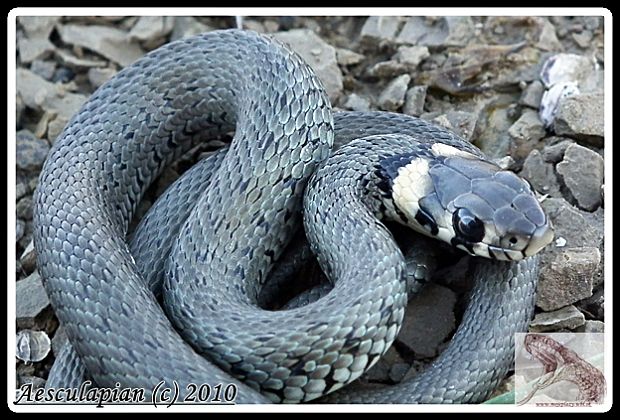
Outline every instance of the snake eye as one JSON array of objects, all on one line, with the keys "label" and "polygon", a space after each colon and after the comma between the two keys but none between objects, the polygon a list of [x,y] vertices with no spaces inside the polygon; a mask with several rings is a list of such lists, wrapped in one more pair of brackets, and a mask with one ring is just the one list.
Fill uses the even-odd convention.
[{"label": "snake eye", "polygon": [[484,225],[482,221],[472,214],[472,212],[465,208],[459,208],[455,213],[453,217],[453,225],[456,232],[464,239],[472,243],[480,242],[483,238],[485,233]]}]

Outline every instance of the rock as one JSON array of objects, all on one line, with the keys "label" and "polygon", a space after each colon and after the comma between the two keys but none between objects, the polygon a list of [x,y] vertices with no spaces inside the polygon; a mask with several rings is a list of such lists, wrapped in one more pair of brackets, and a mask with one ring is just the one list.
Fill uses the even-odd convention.
[{"label": "rock", "polygon": [[593,71],[587,75],[585,79],[579,82],[579,88],[582,93],[604,93],[604,86],[605,88],[604,79],[604,71],[600,69]]},{"label": "rock", "polygon": [[551,142],[542,150],[542,156],[545,161],[551,163],[556,163],[560,162],[563,158],[566,150],[570,145],[574,143],[572,140],[560,137],[554,137],[546,139]]},{"label": "rock", "polygon": [[35,370],[35,366],[31,363],[18,363],[16,368],[16,372],[19,378],[20,377],[26,376],[30,376],[34,375]]},{"label": "rock", "polygon": [[382,79],[387,79],[395,77],[403,74],[408,72],[408,66],[395,60],[390,60],[386,61],[379,62],[372,66],[367,70],[367,76],[374,77]]},{"label": "rock", "polygon": [[32,273],[36,266],[36,254],[33,243],[31,242],[24,247],[24,250],[20,258],[20,263],[24,272],[28,273]]},{"label": "rock", "polygon": [[[594,289],[595,289],[604,284],[605,276],[605,272],[604,268],[605,260],[604,249],[602,246],[599,250],[601,254],[601,261],[599,265],[599,267],[597,271],[594,275],[593,281],[593,285]],[[602,217],[603,209],[600,210],[601,214],[601,219]]]},{"label": "rock", "polygon": [[528,109],[525,108],[520,118],[509,128],[508,132],[512,140],[510,155],[516,158],[525,158],[530,152],[546,134],[546,132],[538,115],[534,110]]},{"label": "rock", "polygon": [[537,44],[536,42],[536,47],[544,51],[560,51],[564,48],[557,37],[554,25],[546,18],[534,17],[539,21],[540,32]]},{"label": "rock", "polygon": [[430,18],[415,16],[409,18],[397,37],[397,42],[407,44],[429,46],[440,46],[444,47],[455,46],[465,46],[474,34],[474,25],[472,19],[466,16],[452,16],[437,18]]},{"label": "rock", "polygon": [[404,104],[406,91],[411,78],[407,73],[392,80],[384,89],[381,93],[378,100],[378,104],[381,109],[388,111],[395,111]]},{"label": "rock", "polygon": [[514,171],[516,162],[511,156],[505,156],[501,158],[497,158],[493,159],[493,162],[499,166],[502,170],[509,170]]},{"label": "rock", "polygon": [[34,176],[29,179],[28,184],[29,189],[34,192],[36,190],[38,183],[38,176]]},{"label": "rock", "polygon": [[32,39],[28,38],[23,38],[17,41],[21,63],[29,63],[37,59],[46,59],[54,50],[54,45],[46,38],[36,38]]},{"label": "rock", "polygon": [[66,67],[60,67],[55,70],[55,71],[51,81],[55,83],[62,83],[64,84],[69,82],[74,79],[75,75],[75,73],[70,69]]},{"label": "rock", "polygon": [[491,43],[500,45],[521,42],[526,42],[543,51],[555,51],[564,49],[556,37],[554,25],[545,17],[523,16],[494,16],[486,19],[483,30],[486,39]]},{"label": "rock", "polygon": [[174,28],[174,17],[170,16],[141,16],[136,22],[129,33],[131,41],[139,41],[146,50],[152,50],[164,44],[168,41],[168,36]]},{"label": "rock", "polygon": [[446,113],[433,118],[432,121],[452,131],[467,140],[471,140],[475,129],[477,120],[476,115],[468,112],[451,110]]},{"label": "rock", "polygon": [[33,73],[29,69],[17,68],[17,89],[27,106],[38,111],[47,111],[56,115],[54,119],[48,122],[48,140],[53,141],[70,119],[79,109],[86,100],[86,96],[79,94],[67,92],[67,87],[60,84],[51,83]]},{"label": "rock", "polygon": [[112,68],[91,68],[88,72],[88,78],[90,82],[94,89],[97,89],[118,72]]},{"label": "rock", "polygon": [[[40,388],[44,388],[46,383],[46,380],[42,378],[36,376],[32,376],[18,375],[19,385],[20,387],[25,384],[32,384],[32,389],[35,390]],[[17,391],[20,392],[19,388]]]},{"label": "rock", "polygon": [[594,247],[583,247],[581,248],[567,248],[560,253],[556,253],[552,260],[542,266],[537,291],[536,305],[546,311],[557,309],[591,296],[593,288],[593,278],[598,268],[601,258],[600,250]]},{"label": "rock", "polygon": [[426,96],[427,90],[427,86],[414,86],[407,90],[405,97],[405,102],[403,108],[403,113],[414,116],[420,116],[424,111],[424,107]]},{"label": "rock", "polygon": [[536,315],[532,321],[529,328],[530,332],[537,332],[558,331],[564,329],[574,329],[581,326],[585,323],[584,315],[575,308],[575,306],[570,305],[556,311],[550,312],[543,312]]},{"label": "rock", "polygon": [[527,179],[535,190],[543,194],[548,194],[555,197],[561,197],[560,186],[556,176],[553,164],[545,162],[541,154],[538,150],[532,150],[524,162],[520,174],[523,178]]},{"label": "rock", "polygon": [[36,36],[47,39],[50,35],[54,28],[56,23],[60,20],[60,16],[19,16],[18,22],[25,31],[27,35],[31,37]]},{"label": "rock", "polygon": [[568,54],[563,53],[556,54],[546,59],[542,66],[540,73],[540,78],[547,89],[548,89],[543,95],[540,106],[540,111],[541,119],[546,127],[552,127],[562,103],[568,98],[583,93],[588,93],[592,91],[599,91],[602,82],[598,78],[598,64],[591,58],[574,54]]},{"label": "rock", "polygon": [[[517,86],[522,82],[532,82],[538,78],[539,65],[541,53],[540,50],[528,46],[524,43],[520,43],[503,46],[488,46],[485,48],[491,52],[495,52],[500,55],[493,59],[487,58],[489,63],[486,67],[492,72],[497,73],[488,80],[482,83],[483,88],[488,87],[497,91],[508,90]],[[489,77],[489,72],[485,72],[480,76],[485,77]],[[503,49],[507,53],[501,53]]]},{"label": "rock", "polygon": [[554,120],[554,130],[558,135],[562,135],[584,141],[599,147],[603,147],[604,127],[604,101],[602,92],[593,94],[582,94],[566,98],[561,101],[557,114]]},{"label": "rock", "polygon": [[39,120],[35,129],[34,135],[38,138],[45,138],[49,122],[57,116],[54,112],[45,111]]},{"label": "rock", "polygon": [[84,68],[99,67],[106,67],[106,62],[102,60],[93,59],[79,58],[72,54],[66,51],[60,49],[56,51],[56,55],[59,57],[61,62],[67,66],[78,69]]},{"label": "rock", "polygon": [[403,363],[396,363],[392,365],[389,371],[389,378],[392,382],[396,384],[401,382],[410,369],[410,365],[406,363],[402,362]]},{"label": "rock", "polygon": [[47,133],[47,137],[50,141],[53,144],[56,139],[60,134],[67,124],[70,118],[65,116],[58,116],[49,122],[48,127]]},{"label": "rock", "polygon": [[531,108],[538,109],[540,105],[544,90],[544,87],[540,81],[536,80],[527,86],[527,87],[523,92],[519,101],[520,104]]},{"label": "rock", "polygon": [[33,202],[32,197],[27,196],[19,200],[16,205],[16,216],[22,219],[32,219],[33,213]]},{"label": "rock", "polygon": [[209,26],[204,24],[192,17],[186,16],[175,16],[174,19],[174,24],[172,32],[170,37],[170,41],[173,41],[207,32],[214,29]]},{"label": "rock", "polygon": [[305,29],[297,29],[286,32],[281,32],[273,34],[274,38],[289,45],[295,51],[306,61],[315,72],[322,82],[327,92],[332,103],[335,103],[340,95],[343,88],[343,80],[341,71],[337,64],[335,48],[325,42],[317,35],[313,31]]},{"label": "rock", "polygon": [[402,344],[419,356],[424,357],[432,357],[437,354],[438,346],[445,340],[455,327],[454,307],[456,302],[456,295],[449,289],[429,282],[420,292],[409,301],[402,327],[397,339]]},{"label": "rock", "polygon": [[583,49],[586,49],[591,46],[591,42],[593,38],[593,35],[591,31],[587,30],[584,31],[579,33],[572,33],[571,35],[573,39],[578,46]]},{"label": "rock", "polygon": [[43,360],[49,354],[51,347],[51,342],[47,334],[43,331],[22,330],[17,333],[16,342],[16,357],[26,362],[38,362]]},{"label": "rock", "polygon": [[583,19],[584,25],[587,30],[595,31],[601,27],[603,26],[603,17],[601,16],[584,16]]},{"label": "rock", "polygon": [[581,301],[576,305],[582,312],[586,314],[591,318],[599,320],[604,320],[604,287],[599,287],[593,294],[592,296]]},{"label": "rock", "polygon": [[344,48],[336,48],[336,58],[338,63],[341,67],[345,67],[353,65],[358,64],[366,57],[361,54],[355,52]]},{"label": "rock", "polygon": [[280,30],[280,24],[277,22],[273,20],[265,20],[263,23],[265,30],[266,33],[272,33],[276,32]]},{"label": "rock", "polygon": [[18,129],[21,128],[21,118],[25,109],[25,104],[20,94],[18,92],[16,95],[16,124]]},{"label": "rock", "polygon": [[25,249],[32,240],[33,226],[33,224],[31,220],[26,220],[25,223],[24,235],[23,236],[17,243],[18,247],[21,247],[21,249]]},{"label": "rock", "polygon": [[23,220],[17,219],[16,220],[16,242],[18,242],[24,235],[25,227],[25,223]]},{"label": "rock", "polygon": [[584,324],[576,329],[575,331],[577,332],[594,333],[604,333],[604,322],[596,320],[586,320]]},{"label": "rock", "polygon": [[56,63],[52,61],[34,60],[31,65],[30,68],[31,71],[36,74],[47,80],[51,80],[54,73],[56,67]]},{"label": "rock", "polygon": [[416,69],[419,64],[424,60],[430,56],[429,49],[425,46],[402,46],[398,48],[398,52],[395,54],[394,59],[399,62],[408,66],[410,70]]},{"label": "rock", "polygon": [[129,17],[125,16],[95,16],[92,15],[88,16],[71,17],[71,21],[78,22],[83,22],[91,24],[103,24],[105,25],[116,24],[122,27],[132,26],[138,18],[134,16]]},{"label": "rock", "polygon": [[577,144],[571,144],[565,151],[563,160],[557,164],[556,168],[564,183],[579,207],[588,211],[593,211],[601,205],[602,199],[601,193],[604,180],[604,160],[599,154]]},{"label": "rock", "polygon": [[[454,95],[463,95],[470,96],[475,93],[479,93],[493,89],[500,91],[512,89],[521,83],[535,79],[537,75],[536,69],[539,51],[529,48],[525,48],[525,43],[510,45],[471,45],[454,53],[449,54],[446,60],[441,66],[430,71],[422,72],[417,79],[417,83],[426,84]],[[434,55],[426,60],[434,63]]]},{"label": "rock", "polygon": [[554,227],[556,238],[564,238],[566,241],[565,247],[570,248],[592,247],[601,248],[603,243],[604,233],[604,227],[602,209],[594,213],[589,213],[579,210],[562,198],[548,198],[540,204],[550,219]]},{"label": "rock", "polygon": [[278,23],[281,30],[288,30],[293,28],[297,20],[298,19],[294,16],[279,16],[278,19]]},{"label": "rock", "polygon": [[485,106],[480,111],[478,122],[478,130],[476,142],[478,146],[485,154],[491,158],[499,158],[509,155],[512,140],[508,132],[515,119],[512,115],[511,109],[509,105],[514,101],[514,97],[508,100],[502,99],[492,100]]},{"label": "rock", "polygon": [[21,264],[19,260],[16,260],[15,265],[16,280],[22,280],[24,277],[24,271]]},{"label": "rock", "polygon": [[17,182],[15,185],[15,200],[18,200],[30,192],[30,187],[29,189],[28,185],[25,180],[21,179],[18,178]]},{"label": "rock", "polygon": [[360,34],[362,43],[371,44],[376,44],[382,42],[393,40],[400,25],[401,21],[401,17],[387,16],[371,16],[365,21]]},{"label": "rock", "polygon": [[26,171],[36,171],[41,168],[46,158],[50,148],[49,144],[44,140],[37,139],[29,130],[24,129],[16,133],[16,164],[17,168]]},{"label": "rock", "polygon": [[141,41],[151,41],[166,36],[173,30],[174,24],[174,17],[170,16],[142,16],[137,21],[129,33],[129,39]]},{"label": "rock", "polygon": [[125,31],[107,26],[91,25],[90,26],[71,24],[59,26],[58,31],[62,40],[64,43],[85,48],[97,53],[110,60],[124,67],[131,64],[144,55],[144,51],[137,45],[129,41],[128,35]]},{"label": "rock", "polygon": [[44,139],[47,132],[48,125],[51,120],[57,116],[54,112],[45,111],[41,116],[38,121],[33,133],[35,138],[40,139]]},{"label": "rock", "polygon": [[366,111],[370,110],[370,101],[366,98],[356,94],[352,92],[347,98],[347,99],[343,105],[346,108],[355,111]]},{"label": "rock", "polygon": [[43,313],[49,307],[50,302],[43,286],[41,278],[36,271],[25,279],[21,280],[16,283],[16,322],[19,329],[31,328],[35,327]]},{"label": "rock", "polygon": [[392,382],[398,382],[392,380],[391,371],[394,366],[406,364],[392,345],[377,363],[364,374],[365,379],[371,382],[387,383]]},{"label": "rock", "polygon": [[426,360],[415,360],[411,363],[411,367],[405,375],[401,382],[406,382],[414,378],[424,372],[430,363]]},{"label": "rock", "polygon": [[254,20],[243,20],[243,25],[244,29],[254,31],[260,33],[265,33],[266,31],[265,25],[261,22]]},{"label": "rock", "polygon": [[47,111],[56,113],[57,117],[68,121],[79,109],[86,100],[86,96],[79,94],[68,92],[66,87],[62,85],[51,83],[40,77],[29,70],[21,68],[17,68],[17,89],[27,106],[38,111]]}]

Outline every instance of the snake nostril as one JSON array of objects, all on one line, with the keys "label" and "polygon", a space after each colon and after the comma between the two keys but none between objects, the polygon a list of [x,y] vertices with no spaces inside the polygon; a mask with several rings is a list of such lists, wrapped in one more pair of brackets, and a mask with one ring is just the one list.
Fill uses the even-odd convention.
[{"label": "snake nostril", "polygon": [[509,240],[510,244],[514,245],[518,242],[517,238],[513,236],[512,238],[511,236]]}]

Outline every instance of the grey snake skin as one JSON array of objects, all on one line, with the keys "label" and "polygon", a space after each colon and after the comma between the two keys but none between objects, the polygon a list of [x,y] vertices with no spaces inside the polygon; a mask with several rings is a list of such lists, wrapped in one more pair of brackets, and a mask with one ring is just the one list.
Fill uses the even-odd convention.
[{"label": "grey snake skin", "polygon": [[[407,301],[403,257],[387,229],[374,217],[382,212],[377,201],[362,189],[377,182],[370,168],[388,153],[405,153],[410,144],[441,142],[483,157],[475,147],[446,130],[414,118],[388,113],[333,113],[320,81],[298,56],[267,37],[250,32],[233,30],[212,32],[165,45],[126,68],[96,91],[59,136],[44,166],[35,198],[34,235],[38,267],[53,306],[72,343],[57,360],[69,363],[68,369],[55,365],[48,385],[59,386],[86,372],[100,386],[140,387],[150,391],[160,380],[170,385],[234,383],[239,387],[236,403],[299,402],[322,398],[321,402],[373,403],[462,403],[483,401],[506,374],[513,358],[513,332],[524,331],[532,316],[538,270],[537,256],[513,262],[479,260],[470,304],[451,343],[427,371],[405,383],[376,392],[335,391],[357,378],[382,356],[397,335]],[[274,262],[278,260],[301,220],[302,204],[306,233],[323,269],[335,285],[332,293],[308,305],[283,311],[267,311],[257,308],[258,295]],[[235,129],[232,145],[201,161],[168,190],[145,217],[130,241],[126,239],[128,225],[144,192],[165,167],[196,144]],[[334,137],[339,146],[357,138],[329,159]]]}]

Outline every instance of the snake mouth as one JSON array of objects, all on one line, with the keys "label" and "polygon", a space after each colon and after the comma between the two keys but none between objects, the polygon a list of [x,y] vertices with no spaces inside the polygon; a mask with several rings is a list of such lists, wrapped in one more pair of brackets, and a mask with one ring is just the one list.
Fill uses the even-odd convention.
[{"label": "snake mouth", "polygon": [[458,244],[453,244],[457,248],[462,250],[475,257],[479,257],[502,261],[518,261],[526,258],[526,255],[520,250],[506,248],[480,242],[476,243],[461,242]]},{"label": "snake mouth", "polygon": [[485,246],[490,258],[505,261],[516,261],[533,256],[534,255],[550,243],[554,237],[554,232],[550,222],[537,228],[524,245],[517,248],[509,248],[501,246],[493,245],[487,243]]},{"label": "snake mouth", "polygon": [[497,260],[506,261],[517,261],[522,259],[526,257],[522,251],[511,249],[499,247],[491,245],[487,245],[488,250],[489,254],[489,257]]},{"label": "snake mouth", "polygon": [[522,251],[525,257],[528,257],[534,255],[550,243],[551,243],[554,238],[554,231],[552,226],[550,222],[542,226],[538,227],[534,233],[531,237],[527,247]]}]

